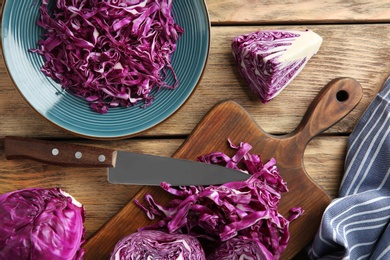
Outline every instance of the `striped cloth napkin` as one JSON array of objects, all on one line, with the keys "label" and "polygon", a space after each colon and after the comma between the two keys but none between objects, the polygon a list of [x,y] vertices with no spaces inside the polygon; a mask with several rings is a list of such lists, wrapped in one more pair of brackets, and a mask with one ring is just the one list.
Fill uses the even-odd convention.
[{"label": "striped cloth napkin", "polygon": [[345,161],[345,171],[341,185],[338,198],[334,199],[324,212],[321,224],[313,242],[308,249],[309,259],[349,259],[353,260],[364,259],[390,259],[390,126],[390,78],[388,78],[383,87],[371,103],[349,137],[348,150]]}]

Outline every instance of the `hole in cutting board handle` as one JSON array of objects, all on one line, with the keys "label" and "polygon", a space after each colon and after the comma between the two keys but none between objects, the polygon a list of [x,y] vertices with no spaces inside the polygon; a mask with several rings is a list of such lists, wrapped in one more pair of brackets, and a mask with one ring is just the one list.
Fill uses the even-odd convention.
[{"label": "hole in cutting board handle", "polygon": [[347,101],[349,97],[349,93],[348,92],[344,90],[341,90],[336,93],[336,98],[339,102],[343,102]]}]

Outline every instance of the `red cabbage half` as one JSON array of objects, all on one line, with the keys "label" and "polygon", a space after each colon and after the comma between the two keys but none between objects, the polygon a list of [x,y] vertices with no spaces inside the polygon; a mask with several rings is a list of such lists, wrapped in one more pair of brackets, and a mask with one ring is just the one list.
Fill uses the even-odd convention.
[{"label": "red cabbage half", "polygon": [[58,188],[49,189],[37,188],[29,188],[15,191],[0,195],[0,259],[52,260],[77,260],[82,259],[85,250],[80,247],[85,241],[85,228],[83,225],[85,218],[85,211],[82,205],[67,193]]},{"label": "red cabbage half", "polygon": [[226,241],[225,241],[209,255],[207,257],[208,260],[269,260],[273,260],[275,259],[271,253],[266,249],[265,250],[264,245],[257,243],[257,241],[253,239],[249,239],[245,237],[235,237]]},{"label": "red cabbage half", "polygon": [[[40,9],[41,16],[37,23],[44,29],[44,35],[38,42],[38,48],[30,51],[36,52],[44,57],[45,63],[42,68],[43,73],[61,84],[65,90],[88,101],[92,109],[100,113],[107,113],[109,108],[118,106],[129,107],[143,101],[146,106],[150,105],[154,97],[150,94],[153,89],[169,88],[173,89],[177,87],[178,81],[171,65],[171,54],[175,51],[178,38],[184,31],[180,26],[176,24],[171,13],[172,5],[172,0],[151,0],[139,1],[109,0],[105,1],[97,0],[55,0],[53,7],[49,12],[48,0],[43,0]],[[175,83],[169,86],[165,81],[167,74],[172,73]]]},{"label": "red cabbage half", "polygon": [[202,247],[197,239],[191,236],[183,234],[168,234],[161,231],[146,230],[144,231],[140,231],[129,235],[118,241],[111,255],[111,260],[135,260],[142,259],[165,260],[206,260],[205,254]]},{"label": "red cabbage half", "polygon": [[233,39],[232,46],[232,52],[240,73],[245,80],[249,85],[250,89],[257,95],[263,103],[267,103],[281,92],[300,72],[313,55],[317,53],[322,43],[322,38],[318,35],[310,30],[302,31],[274,30],[264,30],[238,36]]},{"label": "red cabbage half", "polygon": [[168,205],[159,205],[149,193],[145,197],[148,207],[144,206],[138,201],[134,202],[141,207],[152,220],[156,216],[162,218],[155,224],[140,228],[140,230],[164,230],[170,234],[181,233],[192,235],[202,241],[206,252],[210,251],[210,246],[214,248],[236,237],[241,237],[254,242],[261,250],[263,255],[269,256],[273,259],[278,259],[287,246],[290,237],[289,228],[289,223],[303,213],[302,209],[298,207],[291,209],[291,214],[287,219],[278,212],[278,204],[281,198],[281,193],[288,191],[286,184],[280,176],[274,158],[264,164],[259,155],[249,153],[252,147],[247,143],[242,142],[239,146],[235,146],[229,141],[232,148],[236,150],[236,154],[230,157],[221,152],[212,153],[198,158],[199,161],[207,163],[220,164],[230,168],[245,171],[249,173],[247,180],[227,183],[219,186],[199,186],[179,187],[175,188],[166,183],[162,183],[161,187],[168,192],[176,196]]}]

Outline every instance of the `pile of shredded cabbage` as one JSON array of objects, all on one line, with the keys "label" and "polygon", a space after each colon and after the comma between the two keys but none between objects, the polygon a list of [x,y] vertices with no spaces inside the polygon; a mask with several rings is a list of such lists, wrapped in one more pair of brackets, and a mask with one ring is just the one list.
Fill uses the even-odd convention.
[{"label": "pile of shredded cabbage", "polygon": [[[171,64],[171,56],[176,48],[176,43],[179,37],[184,31],[174,20],[171,12],[172,6],[172,0],[133,0],[129,1],[121,0],[55,0],[53,8],[49,8],[48,0],[42,0],[40,7],[40,18],[36,23],[44,29],[44,34],[38,42],[38,48],[29,50],[44,56],[45,63],[41,69],[45,75],[57,81],[66,91],[87,100],[94,111],[101,113],[107,113],[109,108],[120,106],[127,107],[136,105],[139,101],[144,103],[143,107],[151,105],[154,96],[150,94],[153,89],[169,88],[174,90],[178,85],[178,80]],[[165,82],[166,78],[169,73],[174,77],[174,84],[170,85]]]},{"label": "pile of shredded cabbage", "polygon": [[242,250],[234,246],[234,238],[239,237],[258,245],[253,254],[262,254],[268,259],[278,259],[287,246],[290,237],[289,228],[289,223],[304,213],[300,206],[290,209],[291,214],[287,219],[278,212],[278,204],[281,198],[281,193],[289,191],[278,171],[275,158],[264,164],[259,155],[249,153],[252,147],[249,143],[242,142],[238,147],[229,140],[230,146],[237,151],[234,156],[230,157],[221,152],[216,152],[197,158],[201,162],[224,165],[226,167],[244,171],[249,173],[247,180],[227,183],[219,186],[192,186],[175,188],[165,182],[160,185],[163,189],[177,197],[166,206],[158,204],[149,193],[145,197],[148,206],[142,205],[139,201],[135,201],[146,213],[151,220],[157,216],[161,218],[156,224],[140,228],[140,230],[163,230],[169,233],[182,233],[191,235],[207,242],[202,244],[207,246],[211,245],[215,248],[227,241],[231,242],[223,244],[223,250],[219,253],[213,253],[221,258],[221,253],[226,251],[226,246],[232,246],[231,251]]}]

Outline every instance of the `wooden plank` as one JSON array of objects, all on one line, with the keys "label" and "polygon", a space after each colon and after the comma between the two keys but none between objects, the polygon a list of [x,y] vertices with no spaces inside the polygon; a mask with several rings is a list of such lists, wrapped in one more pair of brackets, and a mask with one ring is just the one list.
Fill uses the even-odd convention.
[{"label": "wooden plank", "polygon": [[[326,0],[301,0],[289,1],[267,0],[244,0],[240,1],[230,0],[205,0],[209,13],[211,21],[213,25],[228,24],[242,24],[246,23],[251,24],[293,24],[309,24],[316,23],[320,24],[339,23],[353,23],[390,22],[390,0],[384,0],[378,1],[372,0],[356,1],[358,0],[348,1]],[[1,6],[5,0],[0,0],[0,8]]]},{"label": "wooden plank", "polygon": [[[43,164],[28,160],[5,160],[3,140],[0,140],[0,194],[19,189],[31,187],[61,187],[86,206],[87,216],[85,224],[88,238],[107,221],[140,190],[141,186],[113,185],[107,183],[105,170],[92,168],[62,167]],[[304,163],[309,176],[333,198],[337,196],[338,189],[341,179],[347,139],[346,137],[335,137],[321,136],[313,139],[308,145],[304,155]],[[151,154],[165,156],[171,156],[182,143],[184,139],[164,139],[154,140],[133,139],[129,140],[100,142],[96,141],[78,141],[77,143]]]},{"label": "wooden plank", "polygon": [[321,137],[313,139],[308,145],[304,155],[304,164],[308,174],[317,184],[329,194],[331,198],[336,198],[338,195],[339,188],[344,172],[344,163],[347,150],[348,137],[321,136]]},{"label": "wooden plank", "polygon": [[[326,132],[331,133],[349,133],[389,74],[390,62],[390,34],[382,33],[388,29],[388,24],[373,24],[371,25],[334,25],[312,26],[249,26],[235,27],[225,26],[212,28],[212,40],[209,60],[203,78],[188,102],[173,116],[155,128],[143,133],[143,136],[159,136],[186,135],[191,131],[203,116],[218,102],[230,99],[242,104],[264,130],[271,133],[280,134],[291,132],[299,123],[308,106],[323,86],[336,77],[353,77],[361,83],[364,89],[364,96],[361,102],[349,116]],[[311,59],[304,69],[280,95],[265,105],[251,92],[237,71],[231,53],[230,43],[236,35],[269,28],[311,29],[325,38],[319,52]],[[63,137],[69,138],[73,136],[53,125],[34,112],[14,88],[13,84],[6,72],[2,59],[0,65],[0,137],[7,135],[14,135],[40,137]]]},{"label": "wooden plank", "polygon": [[251,24],[309,24],[350,23],[390,22],[390,1],[386,0],[378,1],[374,0],[356,1],[315,0],[286,1],[270,0],[244,0],[240,1],[230,0],[225,1],[215,0],[206,0],[210,16],[211,21],[213,25],[228,24],[242,24],[246,23]]}]

